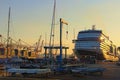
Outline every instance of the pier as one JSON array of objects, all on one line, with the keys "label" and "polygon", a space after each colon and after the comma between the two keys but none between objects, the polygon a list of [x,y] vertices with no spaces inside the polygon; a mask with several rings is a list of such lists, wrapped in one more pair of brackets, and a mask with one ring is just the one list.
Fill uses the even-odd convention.
[{"label": "pier", "polygon": [[101,76],[96,73],[97,74],[88,75],[82,76],[84,75],[76,74],[78,75],[74,74],[58,74],[60,75],[56,74],[58,75],[52,75],[51,73],[51,75],[47,77],[43,77],[39,75],[37,75],[33,77],[34,76],[30,77],[22,77],[19,75],[18,75],[15,77],[2,77],[1,75],[0,80],[4,80],[2,79],[7,80],[11,80],[9,79],[13,80],[17,80],[15,79],[20,80],[29,80],[27,79],[32,80],[119,80],[120,78],[119,73],[120,75],[120,67],[119,69],[120,66],[118,66],[114,63],[116,62],[100,62],[102,63],[94,64],[86,64],[86,66],[93,67],[103,67],[107,69],[108,70],[105,70],[102,76]]},{"label": "pier", "polygon": [[[56,50],[60,49],[60,46],[50,46],[52,47],[48,46],[44,46],[45,52],[45,57],[46,59],[48,52],[47,54],[47,50],[53,49],[51,50]],[[69,49],[69,47],[63,46],[62,45],[62,49],[66,50],[65,51],[65,58],[67,58],[67,49]]]}]

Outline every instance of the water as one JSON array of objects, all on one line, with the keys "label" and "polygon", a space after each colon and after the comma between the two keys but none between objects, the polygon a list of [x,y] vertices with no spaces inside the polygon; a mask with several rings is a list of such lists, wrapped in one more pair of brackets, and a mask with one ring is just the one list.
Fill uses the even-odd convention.
[{"label": "water", "polygon": [[67,74],[63,73],[59,74],[59,73],[55,75],[52,74],[48,77],[42,77],[44,76],[40,77],[42,75],[38,74],[35,74],[35,76],[32,75],[28,77],[27,76],[25,77],[21,76],[23,75],[18,74],[14,77],[10,77],[9,75],[9,77],[5,77],[6,75],[5,71],[4,70],[0,70],[0,80],[4,80],[2,79],[7,80],[120,80],[120,75],[119,77],[120,71],[120,66],[117,66],[115,63],[111,62],[103,62],[105,63],[95,64],[90,64],[86,66],[95,67],[103,67],[107,69],[103,72],[103,75],[96,75],[98,74],[92,75],[84,75],[76,74],[78,75],[74,74]]}]

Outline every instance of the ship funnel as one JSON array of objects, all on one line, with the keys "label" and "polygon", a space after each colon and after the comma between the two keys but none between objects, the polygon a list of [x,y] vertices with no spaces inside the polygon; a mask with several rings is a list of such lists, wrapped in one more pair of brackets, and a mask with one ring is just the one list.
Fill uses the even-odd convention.
[{"label": "ship funnel", "polygon": [[93,25],[92,28],[92,30],[95,30],[95,25]]}]

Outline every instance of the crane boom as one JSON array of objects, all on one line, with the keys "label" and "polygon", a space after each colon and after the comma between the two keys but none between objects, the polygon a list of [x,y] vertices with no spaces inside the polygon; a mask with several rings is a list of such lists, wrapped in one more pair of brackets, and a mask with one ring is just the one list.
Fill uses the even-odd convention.
[{"label": "crane boom", "polygon": [[37,52],[40,44],[41,38],[42,37],[41,34],[38,40],[36,48],[36,52]]},{"label": "crane boom", "polygon": [[64,20],[61,18],[60,21],[61,19],[61,23],[68,25],[68,23]]},{"label": "crane boom", "polygon": [[40,46],[40,52],[42,52],[42,49],[44,41],[43,39]]}]

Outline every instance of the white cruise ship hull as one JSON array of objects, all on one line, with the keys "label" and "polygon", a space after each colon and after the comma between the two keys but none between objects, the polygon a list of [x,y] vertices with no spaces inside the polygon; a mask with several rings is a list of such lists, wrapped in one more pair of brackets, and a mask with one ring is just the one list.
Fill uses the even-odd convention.
[{"label": "white cruise ship hull", "polygon": [[93,30],[89,30],[81,31],[79,32],[76,40],[73,40],[75,44],[75,46],[73,50],[74,50],[74,52],[78,58],[80,58],[84,56],[93,56],[98,60],[110,60],[114,61],[118,60],[118,59],[117,55],[118,56],[116,47],[113,43],[109,38],[109,37],[102,32],[102,30],[98,30],[92,29]]}]

